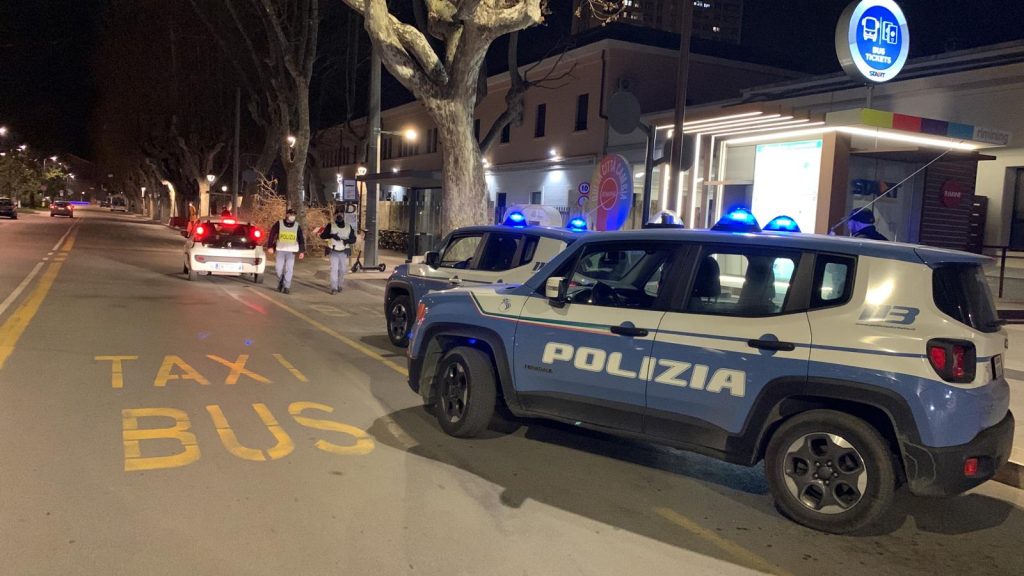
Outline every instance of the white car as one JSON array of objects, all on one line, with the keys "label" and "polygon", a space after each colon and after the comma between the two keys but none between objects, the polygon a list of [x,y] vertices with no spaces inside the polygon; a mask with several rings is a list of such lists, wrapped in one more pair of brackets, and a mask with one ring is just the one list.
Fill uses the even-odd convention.
[{"label": "white car", "polygon": [[263,231],[253,224],[228,217],[204,219],[198,222],[191,232],[183,230],[182,235],[186,238],[183,271],[192,282],[197,279],[199,274],[215,275],[250,276],[255,283],[262,283],[266,265],[266,256],[261,245],[264,237]]}]

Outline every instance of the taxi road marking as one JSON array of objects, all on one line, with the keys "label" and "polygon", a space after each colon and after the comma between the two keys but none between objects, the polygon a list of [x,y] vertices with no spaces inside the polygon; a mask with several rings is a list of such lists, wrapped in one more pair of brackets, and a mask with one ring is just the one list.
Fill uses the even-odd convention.
[{"label": "taxi road marking", "polygon": [[766,559],[702,526],[673,510],[663,507],[658,507],[653,510],[664,519],[709,542],[721,550],[748,565],[760,571],[781,576],[792,576],[792,574],[771,563]]},{"label": "taxi road marking", "polygon": [[[13,352],[20,338],[37,313],[53,285],[63,265],[63,262],[52,262],[47,265],[47,269],[30,295],[12,314],[0,328],[0,368],[1,370]],[[77,227],[72,226],[61,240],[67,239],[63,249],[67,252],[74,243]]]},{"label": "taxi road marking", "polygon": [[385,358],[380,354],[360,343],[337,332],[309,316],[258,291],[253,291],[254,294],[268,301],[296,317],[304,321],[320,331],[334,338],[368,357],[378,361],[403,376],[408,376],[407,368]]},{"label": "taxi road marking", "polygon": [[95,356],[94,361],[109,361],[112,363],[111,374],[111,380],[112,388],[119,389],[123,388],[124,384],[124,369],[123,362],[126,361],[138,360],[139,356]]},{"label": "taxi road marking", "polygon": [[305,383],[309,382],[308,378],[299,370],[280,354],[273,354],[273,357],[299,381]]}]

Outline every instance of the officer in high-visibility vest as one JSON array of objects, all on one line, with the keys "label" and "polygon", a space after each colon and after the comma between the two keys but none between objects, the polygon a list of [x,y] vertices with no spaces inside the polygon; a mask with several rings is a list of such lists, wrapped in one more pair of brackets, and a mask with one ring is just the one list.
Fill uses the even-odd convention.
[{"label": "officer in high-visibility vest", "polygon": [[338,212],[335,216],[334,222],[326,226],[320,235],[320,238],[327,241],[327,249],[330,260],[330,286],[332,295],[342,291],[345,273],[348,268],[351,249],[356,240],[355,229],[346,223],[343,213]]},{"label": "officer in high-visibility vest", "polygon": [[272,254],[276,252],[275,269],[279,279],[278,291],[286,294],[290,293],[290,285],[292,280],[296,254],[299,260],[304,259],[305,243],[301,226],[296,221],[297,215],[295,209],[289,208],[286,213],[285,219],[275,223],[271,229],[267,242],[268,253]]}]

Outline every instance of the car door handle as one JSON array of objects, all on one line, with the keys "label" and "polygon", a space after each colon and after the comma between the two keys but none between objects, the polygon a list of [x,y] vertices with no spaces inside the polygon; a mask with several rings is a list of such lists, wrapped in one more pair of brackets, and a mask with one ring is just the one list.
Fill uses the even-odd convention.
[{"label": "car door handle", "polygon": [[639,328],[632,325],[625,324],[621,325],[610,327],[610,330],[613,334],[630,337],[643,337],[648,335],[649,331],[643,328]]},{"label": "car door handle", "polygon": [[795,344],[788,342],[774,340],[756,339],[752,339],[747,342],[749,347],[763,350],[776,351],[785,351],[787,352],[795,350]]}]

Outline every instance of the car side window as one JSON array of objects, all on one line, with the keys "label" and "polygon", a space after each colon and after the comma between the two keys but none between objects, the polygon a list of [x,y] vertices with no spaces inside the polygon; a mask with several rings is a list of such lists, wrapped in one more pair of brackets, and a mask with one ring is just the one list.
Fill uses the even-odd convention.
[{"label": "car side window", "polygon": [[523,266],[532,262],[541,238],[537,236],[527,236],[524,240],[524,247],[518,263],[515,264],[515,267]]},{"label": "car side window", "polygon": [[791,288],[791,282],[799,257],[795,254],[773,254],[760,250],[747,250],[741,248],[733,250],[705,250],[701,257],[686,308],[686,312],[698,314],[743,317],[762,317],[782,314]]},{"label": "car side window", "polygon": [[520,248],[525,240],[524,235],[520,233],[493,233],[489,235],[478,265],[476,268],[481,271],[498,272],[508,270],[516,266],[515,261]]},{"label": "car side window", "polygon": [[661,286],[661,273],[672,252],[668,247],[632,247],[624,248],[602,245],[590,247],[578,260],[570,278],[567,296],[569,302],[611,307],[645,309],[653,307]]},{"label": "car side window", "polygon": [[811,308],[822,308],[841,305],[849,301],[852,295],[855,264],[855,259],[846,256],[818,255],[816,261],[814,279],[811,300]]},{"label": "car side window", "polygon": [[442,267],[460,269],[468,269],[473,267],[473,259],[482,240],[482,235],[479,234],[475,235],[467,235],[454,237],[450,240],[445,248],[440,260],[439,266]]}]

